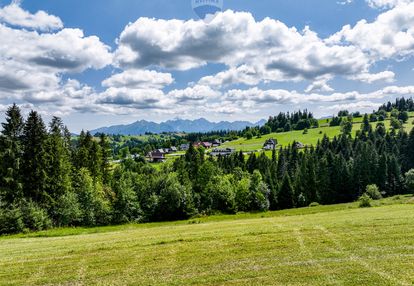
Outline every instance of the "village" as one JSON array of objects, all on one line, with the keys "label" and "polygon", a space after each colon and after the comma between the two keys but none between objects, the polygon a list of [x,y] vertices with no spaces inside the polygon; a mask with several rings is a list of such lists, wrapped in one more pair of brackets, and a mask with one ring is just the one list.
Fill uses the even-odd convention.
[{"label": "village", "polygon": [[[184,156],[185,152],[190,148],[190,143],[185,144],[181,144],[179,147],[173,146],[169,148],[162,148],[154,150],[148,153],[146,157],[146,161],[153,163],[159,163],[167,161],[167,156],[176,157]],[[191,145],[196,148],[203,148],[207,151],[207,155],[214,157],[225,156],[229,156],[236,152],[236,148],[220,148],[223,144],[228,142],[223,142],[220,140],[216,139],[211,142],[195,142]],[[267,140],[266,140],[263,146],[263,149],[257,151],[271,151],[276,149],[278,145],[278,141],[272,138]]]}]

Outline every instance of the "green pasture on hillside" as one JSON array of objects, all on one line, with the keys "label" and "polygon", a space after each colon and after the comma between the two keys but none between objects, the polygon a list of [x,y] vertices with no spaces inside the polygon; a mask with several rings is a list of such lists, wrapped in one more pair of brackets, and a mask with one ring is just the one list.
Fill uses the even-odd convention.
[{"label": "green pasture on hillside", "polygon": [[359,209],[357,203],[253,214],[240,214],[233,216],[215,216],[180,222],[117,226],[87,229],[58,229],[44,232],[0,238],[0,285],[284,285],[414,285],[414,211],[413,198],[408,195],[376,202],[377,206],[369,209]]}]

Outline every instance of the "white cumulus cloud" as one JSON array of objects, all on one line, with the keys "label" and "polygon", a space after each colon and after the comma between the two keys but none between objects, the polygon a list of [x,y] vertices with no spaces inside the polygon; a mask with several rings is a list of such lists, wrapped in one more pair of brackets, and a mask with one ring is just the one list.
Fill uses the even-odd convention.
[{"label": "white cumulus cloud", "polygon": [[53,15],[50,15],[44,11],[39,11],[34,14],[32,14],[22,9],[19,2],[14,1],[9,5],[5,6],[0,9],[0,22],[6,23],[15,26],[34,29],[42,31],[46,31],[59,29],[63,28],[63,24],[60,18]]}]

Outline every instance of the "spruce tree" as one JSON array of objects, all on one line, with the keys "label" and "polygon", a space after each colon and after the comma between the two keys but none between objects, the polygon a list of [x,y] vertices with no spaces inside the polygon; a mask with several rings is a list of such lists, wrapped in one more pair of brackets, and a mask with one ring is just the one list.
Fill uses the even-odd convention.
[{"label": "spruce tree", "polygon": [[373,130],[372,129],[369,119],[368,114],[365,114],[363,120],[362,126],[361,127],[361,131],[364,133],[369,133]]},{"label": "spruce tree", "polygon": [[110,180],[110,167],[111,149],[108,138],[105,134],[101,133],[100,138],[99,144],[101,148],[102,159],[101,160],[101,170],[103,182],[105,184],[109,184]]},{"label": "spruce tree", "polygon": [[57,117],[53,117],[49,127],[50,129],[46,144],[47,174],[47,192],[54,202],[58,201],[65,194],[70,191],[71,185],[71,170],[70,153],[64,136],[65,130],[61,119]]},{"label": "spruce tree", "polygon": [[289,175],[286,173],[283,178],[281,186],[279,190],[278,197],[279,208],[282,209],[286,209],[293,208],[294,206],[294,193]]},{"label": "spruce tree", "polygon": [[1,161],[0,178],[0,195],[7,204],[13,204],[23,197],[21,177],[22,159],[22,143],[21,141],[23,132],[24,122],[19,107],[14,103],[6,112],[6,122],[2,124],[3,129],[1,133],[0,144],[1,151],[0,156]]},{"label": "spruce tree", "polygon": [[24,152],[23,157],[23,173],[24,191],[26,198],[33,200],[34,202],[43,204],[43,206],[47,206],[50,202],[50,196],[46,193],[47,185],[47,177],[46,158],[45,145],[47,137],[46,128],[40,115],[35,111],[31,111],[24,126],[23,139]]}]

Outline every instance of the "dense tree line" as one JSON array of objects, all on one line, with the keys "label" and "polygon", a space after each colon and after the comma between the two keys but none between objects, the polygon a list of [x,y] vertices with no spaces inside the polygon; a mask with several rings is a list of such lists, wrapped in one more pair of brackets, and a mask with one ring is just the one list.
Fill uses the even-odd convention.
[{"label": "dense tree line", "polygon": [[207,157],[203,148],[196,149],[192,145],[183,157],[157,168],[141,159],[128,159],[114,166],[111,162],[113,152],[108,138],[102,134],[97,138],[86,132],[82,132],[77,140],[73,141],[69,132],[60,119],[55,116],[47,127],[39,114],[33,110],[25,120],[15,104],[8,109],[0,138],[0,233],[13,233],[29,230],[39,230],[57,226],[91,226],[135,222],[142,222],[184,219],[199,214],[209,214],[217,212],[234,213],[241,211],[264,211],[306,206],[312,203],[329,204],[354,201],[365,192],[366,186],[375,184],[384,196],[388,196],[413,191],[414,184],[414,130],[408,134],[402,129],[387,130],[381,121],[373,129],[368,116],[364,117],[361,130],[355,138],[351,137],[352,124],[343,125],[341,135],[331,139],[325,136],[313,147],[301,149],[294,143],[274,152],[270,158],[264,154],[245,156],[242,152],[215,159]]},{"label": "dense tree line", "polygon": [[274,117],[270,117],[268,121],[265,125],[269,127],[272,132],[287,132],[293,130],[301,130],[320,127],[318,121],[314,118],[312,113],[306,110],[302,111],[299,110],[298,112],[289,113],[280,113]]},{"label": "dense tree line", "polygon": [[259,137],[266,134],[275,133],[288,132],[294,130],[306,130],[311,128],[315,128],[319,127],[319,122],[314,118],[312,113],[305,110],[303,111],[299,110],[298,112],[288,113],[290,112],[285,113],[281,112],[276,116],[271,116],[263,127],[249,127],[242,131],[241,131],[239,135],[248,139],[250,139],[256,136]]},{"label": "dense tree line", "polygon": [[382,105],[379,109],[380,110],[378,111],[383,110],[387,112],[391,112],[394,108],[395,109],[399,111],[414,111],[414,102],[412,98],[407,99],[403,98],[397,98],[395,102],[394,103],[390,102],[387,103]]}]

